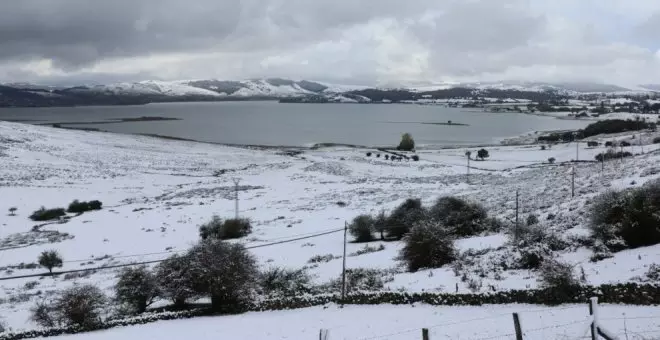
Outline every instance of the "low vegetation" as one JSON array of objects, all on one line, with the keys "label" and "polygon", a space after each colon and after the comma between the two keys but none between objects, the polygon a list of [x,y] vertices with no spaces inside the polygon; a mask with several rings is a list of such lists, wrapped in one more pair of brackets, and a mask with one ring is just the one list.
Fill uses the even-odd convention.
[{"label": "low vegetation", "polygon": [[58,219],[63,216],[66,216],[66,211],[62,208],[58,208],[46,209],[45,207],[41,207],[40,209],[33,212],[29,217],[32,221],[48,221]]},{"label": "low vegetation", "polygon": [[611,120],[604,120],[595,122],[589,125],[584,129],[579,131],[579,138],[585,138],[602,134],[608,134],[642,130],[654,128],[655,124],[653,123],[648,123],[642,120],[627,120],[613,119]]},{"label": "low vegetation", "polygon": [[366,247],[359,249],[353,253],[349,254],[349,256],[358,256],[366,254],[371,253],[377,252],[385,250],[385,245],[381,244],[377,247],[370,247],[369,245],[365,245],[365,246]]},{"label": "low vegetation", "polygon": [[575,273],[575,269],[572,265],[555,260],[544,260],[539,270],[541,287],[552,291],[558,295],[562,295],[568,298],[575,295],[579,291],[581,286],[585,283],[583,279],[578,277]]},{"label": "low vegetation", "polygon": [[422,204],[420,199],[410,198],[394,209],[387,219],[387,236],[396,239],[402,239],[410,230],[415,223],[423,221],[427,219],[427,213]]},{"label": "low vegetation", "polygon": [[310,276],[305,270],[301,269],[296,270],[276,267],[267,269],[260,273],[258,278],[260,289],[263,295],[271,297],[284,296],[282,297],[294,296],[301,294],[311,293],[313,291],[313,287]]},{"label": "low vegetation", "polygon": [[251,222],[247,219],[228,219],[223,221],[219,216],[213,216],[211,220],[200,227],[200,237],[204,240],[209,239],[224,240],[240,238],[246,236],[251,233]]},{"label": "low vegetation", "polygon": [[429,268],[437,268],[452,262],[456,257],[456,251],[454,247],[452,236],[446,230],[440,222],[434,221],[423,221],[414,226],[404,240],[404,247],[400,250],[399,259],[404,262],[407,268],[410,272],[414,272],[420,269]]},{"label": "low vegetation", "polygon": [[159,290],[163,298],[171,300],[175,307],[181,308],[186,305],[187,301],[198,297],[199,296],[192,285],[193,279],[193,272],[189,264],[191,260],[185,255],[181,256],[175,254],[159,264],[155,269],[155,276],[159,285]]},{"label": "low vegetation", "polygon": [[83,213],[89,211],[99,210],[102,209],[102,202],[95,200],[87,202],[83,201],[75,200],[69,204],[67,211],[69,213]]},{"label": "low vegetation", "polygon": [[440,222],[452,234],[461,237],[473,236],[488,230],[489,221],[487,221],[487,212],[481,205],[456,197],[447,196],[439,198],[429,210],[429,217],[434,220]]},{"label": "low vegetation", "polygon": [[[595,122],[587,126],[585,129],[574,132],[575,131],[569,131],[561,133],[553,133],[549,135],[541,136],[537,139],[540,142],[572,142],[577,139],[581,139],[602,134],[609,134],[636,131],[648,129],[655,129],[656,125],[655,123],[648,123],[643,120],[631,120],[611,119],[609,120],[603,120]],[[597,142],[588,142],[588,147],[593,147],[598,146]],[[612,146],[612,142],[607,142],[604,146]]]},{"label": "low vegetation", "polygon": [[373,232],[375,231],[374,220],[370,215],[360,215],[355,217],[349,226],[349,231],[351,235],[355,238],[355,242],[370,242],[374,240]]},{"label": "low vegetation", "polygon": [[[353,294],[359,292],[365,292],[382,290],[386,282],[391,280],[385,271],[377,269],[367,268],[352,268],[346,270],[346,294]],[[330,282],[326,288],[324,289],[333,292],[341,292],[342,277],[338,277]]]},{"label": "low vegetation", "polygon": [[610,191],[597,197],[591,207],[590,216],[590,225],[593,236],[610,250],[615,252],[625,249],[654,245],[660,243],[660,196],[660,180],[655,180],[641,187],[628,189],[621,191]]},{"label": "low vegetation", "polygon": [[95,329],[101,322],[101,318],[107,305],[108,299],[97,286],[90,285],[77,285],[59,292],[52,301],[37,303],[31,310],[31,320],[43,327],[53,327],[57,326],[74,327],[78,327],[84,329]]},{"label": "low vegetation", "polygon": [[632,157],[632,153],[625,151],[615,151],[611,149],[609,149],[604,153],[600,153],[595,156],[595,160],[602,162],[611,160],[616,159],[621,159],[623,158]]},{"label": "low vegetation", "polygon": [[9,216],[16,216],[17,207],[16,209],[16,207],[12,207],[8,209],[9,213]]},{"label": "low vegetation", "polygon": [[128,268],[123,269],[119,275],[118,280],[115,286],[115,296],[118,302],[130,312],[139,313],[143,313],[160,295],[160,293],[156,277],[150,270],[143,266]]},{"label": "low vegetation", "polygon": [[195,292],[201,295],[210,297],[213,310],[218,311],[232,311],[243,310],[252,299],[257,287],[258,272],[256,258],[241,245],[212,240],[206,240],[193,247],[187,255],[190,260],[192,282],[191,286]]}]

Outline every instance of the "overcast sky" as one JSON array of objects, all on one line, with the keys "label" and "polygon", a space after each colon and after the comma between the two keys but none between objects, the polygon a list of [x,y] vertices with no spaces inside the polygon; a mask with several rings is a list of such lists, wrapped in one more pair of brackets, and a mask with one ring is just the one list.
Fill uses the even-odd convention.
[{"label": "overcast sky", "polygon": [[148,79],[234,79],[278,77],[358,84],[413,83],[420,82],[520,80],[525,81],[595,81],[628,85],[660,82],[660,1],[655,0],[182,0],[0,0],[0,82],[20,82],[57,83],[134,81]]}]

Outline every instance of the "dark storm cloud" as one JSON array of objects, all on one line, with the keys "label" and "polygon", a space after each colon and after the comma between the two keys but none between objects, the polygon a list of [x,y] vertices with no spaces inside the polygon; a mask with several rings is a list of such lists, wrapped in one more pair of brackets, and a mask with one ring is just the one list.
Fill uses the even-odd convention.
[{"label": "dark storm cloud", "polygon": [[375,17],[389,15],[403,15],[420,10],[416,6],[431,2],[424,0],[412,0],[405,6],[398,0],[363,1],[257,0],[115,0],[111,1],[91,0],[21,0],[17,1],[2,1],[0,11],[0,60],[12,60],[28,58],[43,58],[52,59],[57,67],[72,69],[106,58],[139,56],[167,52],[192,52],[200,50],[220,49],[227,51],[244,51],[274,48],[284,48],[323,38],[341,28],[353,25]]},{"label": "dark storm cloud", "polygon": [[[0,81],[54,81],[96,79],[100,82],[140,79],[234,78],[275,76],[320,79],[332,77],[352,83],[417,79],[421,80],[496,77],[535,78],[539,75],[556,76],[606,73],[608,77],[632,79],[651,78],[660,73],[656,32],[660,5],[657,0],[574,1],[570,0],[205,0],[0,0]],[[621,28],[640,26],[633,39]],[[625,25],[616,24],[611,18],[625,19]]]},{"label": "dark storm cloud", "polygon": [[218,43],[229,36],[238,28],[242,9],[239,1],[218,1],[126,0],[100,1],[94,0],[22,0],[18,1],[3,1],[0,5],[0,59],[44,58],[53,59],[56,64],[67,67],[74,67],[109,57],[141,55],[151,53],[166,52],[204,48],[210,44]]}]

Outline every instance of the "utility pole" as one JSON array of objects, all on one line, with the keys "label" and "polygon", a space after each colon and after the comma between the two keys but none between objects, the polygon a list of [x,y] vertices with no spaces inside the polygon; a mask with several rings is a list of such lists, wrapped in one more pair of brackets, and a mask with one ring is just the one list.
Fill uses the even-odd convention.
[{"label": "utility pole", "polygon": [[342,273],[342,288],[341,292],[342,300],[342,306],[345,300],[346,290],[346,243],[348,224],[349,223],[345,222],[344,234],[343,243],[343,252]]},{"label": "utility pole", "polygon": [[519,225],[519,189],[517,189],[516,192],[516,202],[515,209],[516,213],[515,220],[515,237],[516,241],[518,241],[519,233],[520,230]]},{"label": "utility pole", "polygon": [[466,151],[465,156],[466,154],[467,162],[467,173],[466,180],[469,185],[470,166],[471,151]]},{"label": "utility pole", "polygon": [[579,161],[579,142],[577,140],[577,136],[576,138],[576,162]]},{"label": "utility pole", "polygon": [[235,185],[235,217],[238,221],[239,217],[239,195],[238,190],[239,192],[239,187],[240,179],[238,178],[234,178],[233,181]]},{"label": "utility pole", "polygon": [[575,195],[575,180],[576,170],[575,166],[573,166],[572,173],[572,178],[571,193],[571,197],[574,197]]}]

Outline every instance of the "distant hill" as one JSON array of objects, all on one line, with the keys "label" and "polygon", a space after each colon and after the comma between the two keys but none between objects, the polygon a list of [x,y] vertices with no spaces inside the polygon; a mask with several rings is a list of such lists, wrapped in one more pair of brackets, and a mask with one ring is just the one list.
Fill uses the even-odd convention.
[{"label": "distant hill", "polygon": [[[72,87],[42,86],[33,84],[17,83],[0,85],[0,107],[108,105],[136,105],[158,102],[212,101],[263,100],[280,100],[284,102],[357,102],[361,103],[380,102],[398,102],[425,98],[442,99],[484,97],[503,99],[511,98],[535,101],[551,100],[586,94],[602,93],[607,94],[636,92],[627,88],[615,85],[588,83],[563,83],[559,84],[523,82],[473,83],[440,83],[376,87],[340,85],[304,80],[298,81],[280,78],[267,78],[236,81],[211,79],[172,81],[157,81],[153,80],[96,85],[83,85]],[[660,85],[642,85],[637,88],[647,92],[660,91]]]}]

